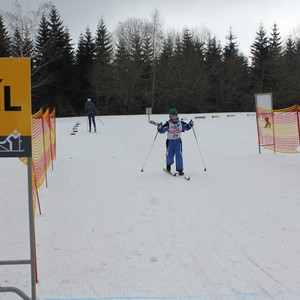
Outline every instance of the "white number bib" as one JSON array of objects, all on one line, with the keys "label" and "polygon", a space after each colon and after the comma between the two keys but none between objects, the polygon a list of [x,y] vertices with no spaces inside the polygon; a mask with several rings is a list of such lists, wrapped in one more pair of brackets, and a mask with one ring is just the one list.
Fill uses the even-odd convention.
[{"label": "white number bib", "polygon": [[170,140],[175,140],[181,138],[182,126],[181,122],[180,121],[176,124],[169,122],[169,128],[167,134],[167,138]]}]

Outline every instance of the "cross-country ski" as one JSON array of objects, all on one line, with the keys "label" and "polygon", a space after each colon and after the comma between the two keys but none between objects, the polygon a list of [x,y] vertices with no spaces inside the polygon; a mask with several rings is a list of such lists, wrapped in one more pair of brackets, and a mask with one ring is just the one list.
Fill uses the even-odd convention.
[{"label": "cross-country ski", "polygon": [[166,170],[168,169],[163,168],[163,171],[170,175],[174,177],[181,177],[188,181],[190,180],[190,176],[182,175],[181,176],[178,172],[174,173],[171,173],[173,172]]}]

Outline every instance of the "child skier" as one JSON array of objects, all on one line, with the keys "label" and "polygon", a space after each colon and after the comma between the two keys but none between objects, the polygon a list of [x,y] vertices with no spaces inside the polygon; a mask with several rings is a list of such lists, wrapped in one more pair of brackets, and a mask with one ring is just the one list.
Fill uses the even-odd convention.
[{"label": "child skier", "polygon": [[184,176],[183,167],[182,147],[181,132],[190,130],[193,127],[194,123],[191,119],[189,124],[179,120],[177,110],[174,108],[169,111],[169,115],[170,119],[163,126],[160,122],[157,129],[159,133],[163,133],[167,132],[167,138],[166,145],[167,149],[166,158],[166,170],[171,173],[171,166],[174,162],[174,156],[176,156],[176,170],[180,176]]}]

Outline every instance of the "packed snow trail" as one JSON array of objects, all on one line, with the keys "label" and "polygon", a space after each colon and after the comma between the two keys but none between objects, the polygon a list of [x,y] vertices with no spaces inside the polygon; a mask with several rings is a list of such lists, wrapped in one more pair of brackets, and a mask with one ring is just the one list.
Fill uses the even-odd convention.
[{"label": "packed snow trail", "polygon": [[[40,194],[43,216],[36,216],[37,246],[39,281],[37,292],[39,299],[92,298],[96,299],[125,297],[132,300],[136,297],[151,299],[272,299],[289,300],[300,299],[300,261],[299,180],[300,156],[277,154],[268,151],[258,154],[255,117],[249,117],[245,114],[238,114],[233,118],[226,118],[226,114],[216,118],[195,119],[195,128],[207,170],[203,172],[203,166],[192,131],[183,133],[183,151],[185,171],[192,178],[189,182],[168,176],[161,171],[165,164],[165,135],[158,135],[143,174],[140,170],[156,132],[156,127],[147,123],[147,116],[118,116],[101,118],[105,126],[98,125],[98,134],[87,133],[84,118],[57,119],[57,160],[54,165],[54,171],[49,173],[49,188],[41,187]],[[1,202],[0,234],[2,238],[0,253],[0,259],[21,258],[27,254],[26,168],[17,160],[0,160],[1,166],[8,176],[1,176],[3,184]],[[29,273],[26,267],[0,267],[0,286],[16,285],[29,293]],[[76,135],[70,135],[71,129],[77,121],[81,122]],[[156,122],[164,122],[168,116],[153,116]],[[11,299],[12,295],[0,295],[0,299]],[[16,177],[20,183],[12,189]]]}]

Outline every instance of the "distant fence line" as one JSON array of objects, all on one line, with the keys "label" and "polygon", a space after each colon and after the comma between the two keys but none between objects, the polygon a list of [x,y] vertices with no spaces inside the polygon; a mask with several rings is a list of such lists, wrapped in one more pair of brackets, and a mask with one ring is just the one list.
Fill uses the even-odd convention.
[{"label": "distant fence line", "polygon": [[259,151],[261,151],[261,147],[275,152],[288,153],[300,153],[300,105],[295,105],[290,107],[278,110],[266,110],[259,107],[256,108],[256,114],[258,135]]}]

